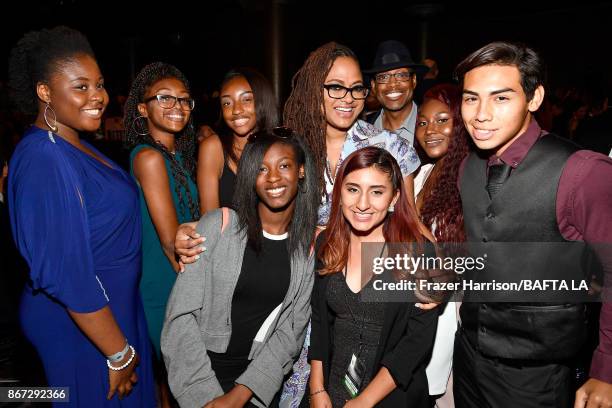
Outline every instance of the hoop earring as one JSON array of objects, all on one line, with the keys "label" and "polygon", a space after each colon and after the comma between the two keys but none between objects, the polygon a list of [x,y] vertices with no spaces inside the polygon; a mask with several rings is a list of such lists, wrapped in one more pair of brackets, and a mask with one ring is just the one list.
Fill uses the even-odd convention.
[{"label": "hoop earring", "polygon": [[[137,116],[132,123],[132,128],[136,134],[141,135],[139,136],[144,136],[149,134],[147,125],[141,126],[138,125],[138,120],[141,119],[147,119],[143,116]],[[147,130],[142,130],[143,128]]]},{"label": "hoop earring", "polygon": [[[56,114],[52,107],[51,107],[49,102],[47,102],[45,108],[43,115],[44,120],[46,124],[50,130],[56,133],[58,131],[57,120]],[[52,112],[54,125],[52,125],[47,117],[47,112],[50,110]]]}]

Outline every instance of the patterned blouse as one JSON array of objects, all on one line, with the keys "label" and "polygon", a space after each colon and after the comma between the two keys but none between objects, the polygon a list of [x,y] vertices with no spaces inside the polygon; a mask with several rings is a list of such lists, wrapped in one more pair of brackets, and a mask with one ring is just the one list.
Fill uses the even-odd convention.
[{"label": "patterned blouse", "polygon": [[385,130],[381,130],[373,125],[359,119],[348,131],[346,137],[340,157],[332,176],[328,161],[324,174],[325,184],[325,188],[318,214],[318,225],[326,225],[328,221],[331,208],[331,200],[334,182],[337,171],[345,159],[352,153],[357,150],[370,146],[374,146],[383,148],[390,152],[397,161],[403,175],[406,176],[412,173],[419,167],[420,163],[419,159],[414,148],[406,139],[398,137],[396,133]]}]

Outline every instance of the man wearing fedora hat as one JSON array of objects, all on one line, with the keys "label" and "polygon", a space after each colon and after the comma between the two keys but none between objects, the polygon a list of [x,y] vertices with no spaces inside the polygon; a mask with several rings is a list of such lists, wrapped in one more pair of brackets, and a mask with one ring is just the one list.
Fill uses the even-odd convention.
[{"label": "man wearing fedora hat", "polygon": [[428,71],[428,67],[415,62],[406,46],[401,42],[394,40],[388,40],[379,44],[372,68],[363,71],[371,77],[372,92],[382,106],[381,111],[376,112],[367,117],[367,121],[379,128],[393,131],[413,145],[417,111],[417,107],[413,100],[413,95],[417,82],[417,77]]}]

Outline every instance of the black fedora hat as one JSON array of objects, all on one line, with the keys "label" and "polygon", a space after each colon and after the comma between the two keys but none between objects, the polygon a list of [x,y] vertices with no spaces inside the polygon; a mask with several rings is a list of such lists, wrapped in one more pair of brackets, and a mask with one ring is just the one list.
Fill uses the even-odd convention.
[{"label": "black fedora hat", "polygon": [[417,75],[421,75],[427,72],[429,68],[422,64],[417,63],[413,60],[407,47],[401,42],[394,40],[389,40],[380,43],[377,49],[372,68],[362,71],[367,74],[374,74],[399,68],[406,67],[410,68],[415,71]]}]

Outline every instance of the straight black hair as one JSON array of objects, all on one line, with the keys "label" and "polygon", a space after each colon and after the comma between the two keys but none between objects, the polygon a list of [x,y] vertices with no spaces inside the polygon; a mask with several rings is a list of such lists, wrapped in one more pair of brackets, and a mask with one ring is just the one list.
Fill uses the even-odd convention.
[{"label": "straight black hair", "polygon": [[463,88],[463,81],[466,73],[481,66],[488,65],[516,66],[519,71],[521,79],[521,85],[528,101],[532,99],[537,88],[541,85],[545,85],[545,71],[544,62],[535,50],[521,43],[503,42],[492,42],[472,53],[457,65],[454,76],[459,83],[460,87]]},{"label": "straight black hair", "polygon": [[245,146],[238,169],[233,202],[238,215],[240,230],[246,233],[248,237],[248,244],[259,253],[262,243],[262,226],[258,210],[259,198],[256,192],[255,185],[264,156],[271,146],[277,143],[285,144],[293,148],[299,166],[304,165],[304,178],[299,181],[294,210],[288,232],[288,250],[291,256],[301,253],[306,256],[313,241],[317,220],[317,214],[320,201],[320,195],[317,182],[316,171],[312,156],[302,138],[296,135],[288,137],[279,137],[270,130],[262,130],[255,133],[253,138]]}]

